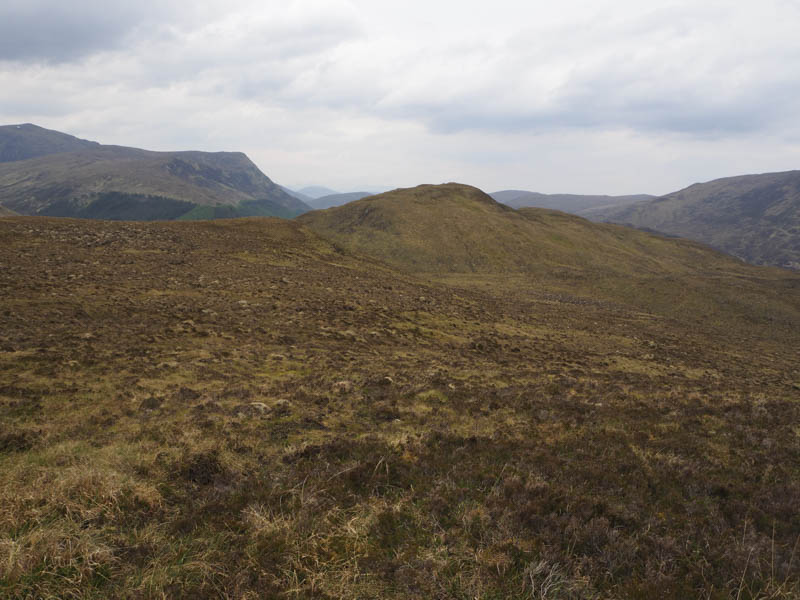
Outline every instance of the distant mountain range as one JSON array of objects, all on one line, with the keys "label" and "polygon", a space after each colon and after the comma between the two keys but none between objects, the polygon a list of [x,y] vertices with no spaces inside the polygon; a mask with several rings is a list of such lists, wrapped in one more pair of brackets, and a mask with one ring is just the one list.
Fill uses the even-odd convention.
[{"label": "distant mountain range", "polygon": [[313,185],[315,186],[307,186],[295,191],[301,195],[313,199],[317,199],[326,196],[338,194],[341,192],[322,186]]},{"label": "distant mountain range", "polygon": [[362,191],[354,192],[341,193],[322,186],[309,186],[296,191],[282,186],[284,190],[305,203],[313,209],[324,209],[345,204],[374,194],[375,192]]},{"label": "distant mountain range", "polygon": [[492,198],[499,202],[515,208],[534,207],[558,210],[575,214],[584,215],[598,209],[625,206],[634,203],[654,199],[655,196],[643,194],[618,196],[596,195],[548,194],[519,190],[505,190],[491,193]]},{"label": "distant mountain range", "polygon": [[308,201],[308,203],[314,210],[329,208],[339,206],[373,195],[369,192],[352,192],[348,193],[334,194],[324,196]]},{"label": "distant mountain range", "polygon": [[622,207],[600,210],[589,216],[596,220],[619,223],[692,239],[702,242],[752,263],[800,269],[800,171],[730,177],[693,185],[681,190],[653,200]]},{"label": "distant mountain range", "polygon": [[293,217],[311,208],[287,193],[260,171],[245,154],[236,152],[156,152],[119,146],[102,145],[30,124],[0,127],[0,204],[20,214],[96,218],[119,220],[200,219],[259,215]]}]

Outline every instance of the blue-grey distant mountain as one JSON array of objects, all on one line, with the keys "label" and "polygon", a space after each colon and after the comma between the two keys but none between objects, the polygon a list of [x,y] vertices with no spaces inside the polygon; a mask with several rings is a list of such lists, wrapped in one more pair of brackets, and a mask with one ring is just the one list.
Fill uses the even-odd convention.
[{"label": "blue-grey distant mountain", "polygon": [[314,209],[324,209],[343,205],[353,201],[358,200],[373,195],[372,193],[368,192],[349,192],[351,193],[332,194],[308,201],[308,204]]},{"label": "blue-grey distant mountain", "polygon": [[600,211],[589,218],[653,230],[702,242],[752,263],[800,269],[800,171],[783,172],[730,177],[693,185],[684,189],[650,201],[619,208]]},{"label": "blue-grey distant mountain", "polygon": [[[156,152],[119,146],[102,145],[33,126],[8,126],[0,128],[0,146],[12,160],[0,163],[0,204],[20,214],[128,220],[206,219],[245,216],[277,216],[291,218],[311,209],[306,204],[285,192],[258,169],[245,154],[237,152]],[[33,154],[30,158],[13,158]]]},{"label": "blue-grey distant mountain", "polygon": [[299,192],[298,193],[313,199],[317,199],[324,196],[337,194],[341,192],[322,186],[308,186],[295,191]]},{"label": "blue-grey distant mountain", "polygon": [[285,186],[279,184],[279,186],[283,191],[309,205],[310,207],[310,202],[315,199],[310,196],[308,196]]},{"label": "blue-grey distant mountain", "polygon": [[654,199],[656,197],[644,194],[619,196],[597,195],[553,194],[545,194],[521,190],[505,190],[489,194],[496,201],[515,208],[535,207],[559,210],[564,212],[586,216],[592,211],[603,208],[624,206],[643,201]]}]

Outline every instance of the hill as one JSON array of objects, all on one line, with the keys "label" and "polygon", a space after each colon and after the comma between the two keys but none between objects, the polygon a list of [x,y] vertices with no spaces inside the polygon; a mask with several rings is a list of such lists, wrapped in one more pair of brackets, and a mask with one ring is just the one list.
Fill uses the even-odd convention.
[{"label": "hill", "polygon": [[656,197],[644,194],[618,196],[598,195],[546,194],[520,190],[506,190],[490,193],[491,197],[499,202],[515,208],[532,207],[551,209],[581,215],[585,215],[595,210],[626,206],[633,203],[650,200]]},{"label": "hill", "polygon": [[322,235],[349,249],[373,256],[395,266],[416,272],[502,273],[507,272],[535,273],[556,266],[568,269],[634,269],[656,272],[661,266],[653,262],[661,258],[668,261],[677,256],[687,268],[713,254],[695,244],[677,242],[618,227],[594,224],[584,219],[561,212],[527,208],[518,211],[497,202],[477,188],[451,183],[442,185],[426,185],[384,193],[329,210],[309,212],[298,220]]},{"label": "hill", "polygon": [[[795,554],[800,486],[799,406],[800,276],[784,270],[753,267],[695,245],[531,208],[519,213],[468,187],[450,185],[406,190],[291,221],[255,218],[207,222],[128,223],[31,217],[0,220],[0,596],[6,597],[377,598],[698,598],[797,598],[800,587]],[[318,237],[300,222],[346,220],[350,233],[365,249],[394,240],[404,264],[465,270],[417,278]],[[423,235],[433,231],[426,221],[442,214],[441,228],[463,234],[450,261],[432,262]],[[635,265],[608,270],[637,302],[606,302],[593,266],[622,260],[627,253]],[[668,284],[675,300],[704,296],[715,317],[687,312],[677,319],[651,297]],[[513,273],[472,272],[468,263],[519,268]],[[502,251],[481,261],[468,244],[490,251],[493,235]],[[702,269],[707,288],[698,294],[692,269]],[[537,258],[524,258],[538,238],[545,240]],[[483,235],[465,221],[487,223]]]},{"label": "hill", "polygon": [[316,210],[329,208],[341,205],[373,195],[368,192],[349,192],[351,193],[332,194],[313,199],[308,202],[309,206]]},{"label": "hill", "polygon": [[18,214],[15,212],[2,206],[0,206],[0,217],[14,216]]},{"label": "hill", "polygon": [[100,144],[55,131],[42,128],[32,124],[13,125],[0,126],[0,163],[16,161],[64,152],[71,152],[96,149]]},{"label": "hill", "polygon": [[[305,204],[287,194],[268,178],[241,152],[155,152],[118,146],[108,146],[90,143],[91,147],[74,149],[0,164],[0,203],[20,214],[128,220],[203,219],[255,215],[295,216],[309,209]],[[30,139],[62,139],[58,133],[35,128],[27,132]],[[11,131],[16,136],[20,130],[13,128],[0,132],[0,140]]]},{"label": "hill", "polygon": [[[766,275],[729,256],[692,241],[669,238],[621,226],[595,223],[567,213],[531,208],[516,210],[498,203],[476,188],[454,183],[436,186],[426,185],[381,194],[335,208],[300,215],[299,221],[344,249],[374,257],[406,272],[425,275],[450,285],[493,288],[500,296],[531,292],[544,287],[554,292],[580,296],[589,302],[604,301],[618,303],[690,322],[701,322],[726,327],[730,319],[737,319],[742,327],[762,328],[770,317],[759,308],[764,303],[775,305],[778,296],[766,300],[761,279]],[[771,274],[776,290],[788,285],[780,272]]]},{"label": "hill", "polygon": [[592,218],[650,229],[703,242],[752,263],[800,269],[800,171],[731,177],[697,184],[652,201],[600,212]]}]

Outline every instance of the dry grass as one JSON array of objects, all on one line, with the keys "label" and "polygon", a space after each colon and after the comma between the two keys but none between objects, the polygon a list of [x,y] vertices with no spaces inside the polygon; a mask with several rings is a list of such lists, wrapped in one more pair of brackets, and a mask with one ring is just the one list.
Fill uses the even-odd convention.
[{"label": "dry grass", "polygon": [[[451,278],[447,284],[422,281],[338,251],[296,224],[269,220],[143,225],[17,218],[0,222],[0,583],[0,596],[11,598],[688,598],[788,599],[800,595],[797,506],[800,501],[796,329],[772,337],[771,326],[739,326],[741,309],[716,313],[717,322],[682,321],[644,299],[588,302],[582,282],[570,296],[559,277],[520,285],[518,280]],[[767,302],[747,309],[788,318],[799,299],[754,279],[745,284]]]}]

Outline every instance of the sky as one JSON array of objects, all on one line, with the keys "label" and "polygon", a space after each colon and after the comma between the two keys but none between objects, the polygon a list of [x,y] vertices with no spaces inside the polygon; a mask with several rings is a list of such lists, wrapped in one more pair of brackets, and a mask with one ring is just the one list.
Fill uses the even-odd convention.
[{"label": "sky", "polygon": [[547,193],[662,194],[717,177],[800,168],[800,0],[648,0],[563,0],[553,1],[390,0],[138,0],[129,3],[110,0],[4,0],[0,5],[0,124],[32,123],[100,142],[160,150],[242,150],[274,181],[293,187],[316,184],[342,191],[376,190],[452,181],[475,185],[485,190],[522,189]]}]

